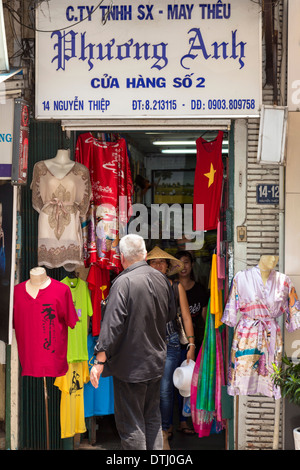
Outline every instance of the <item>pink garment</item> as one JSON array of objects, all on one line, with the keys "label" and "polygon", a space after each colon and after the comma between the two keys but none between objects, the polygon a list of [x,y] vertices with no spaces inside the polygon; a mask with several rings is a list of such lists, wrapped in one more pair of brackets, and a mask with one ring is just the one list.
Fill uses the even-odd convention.
[{"label": "pink garment", "polygon": [[68,327],[73,329],[78,321],[78,317],[74,306],[70,289],[68,286],[56,280],[52,279],[50,285],[44,289],[40,289],[35,300],[26,290],[26,281],[15,286],[14,293],[14,325],[20,362],[22,367],[22,376],[45,377],[56,377],[65,375],[68,370],[67,355]]},{"label": "pink garment", "polygon": [[222,405],[221,401],[222,395],[222,388],[225,384],[225,380],[224,361],[222,343],[222,335],[224,331],[222,332],[218,329],[216,329],[216,382],[215,397],[216,419],[216,429],[219,430],[223,429],[226,425],[225,420],[222,419]]},{"label": "pink garment", "polygon": [[[213,420],[207,422],[204,418],[204,412],[196,408],[198,388],[199,372],[201,362],[202,346],[195,363],[191,384],[191,395],[190,399],[191,409],[191,416],[194,428],[199,437],[205,437],[210,435],[213,422]],[[222,387],[225,383],[224,365],[223,356],[222,339],[220,331],[216,328],[216,366],[215,411],[216,432],[218,432],[226,427],[226,421],[222,419],[222,405],[221,403]]]},{"label": "pink garment", "polygon": [[217,263],[218,283],[218,287],[220,290],[224,288],[224,281],[226,276],[225,275],[225,256],[222,256],[221,249],[222,236],[221,232],[223,231],[221,226],[223,222],[219,221],[218,223],[217,230]]},{"label": "pink garment", "polygon": [[194,428],[199,437],[205,437],[210,435],[212,425],[212,421],[208,423],[203,421],[201,412],[196,407],[197,398],[198,382],[198,378],[201,361],[202,349],[202,345],[196,360],[192,377],[191,386],[191,394],[190,398],[191,412],[191,416]]}]

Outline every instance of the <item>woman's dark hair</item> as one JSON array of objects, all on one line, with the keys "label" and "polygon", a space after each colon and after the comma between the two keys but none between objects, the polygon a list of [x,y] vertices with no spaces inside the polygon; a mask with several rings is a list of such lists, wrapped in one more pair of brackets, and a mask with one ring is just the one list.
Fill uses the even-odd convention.
[{"label": "woman's dark hair", "polygon": [[175,255],[176,258],[179,259],[185,256],[189,258],[192,264],[194,261],[193,255],[188,251],[186,250],[180,250],[182,251],[178,251]]}]

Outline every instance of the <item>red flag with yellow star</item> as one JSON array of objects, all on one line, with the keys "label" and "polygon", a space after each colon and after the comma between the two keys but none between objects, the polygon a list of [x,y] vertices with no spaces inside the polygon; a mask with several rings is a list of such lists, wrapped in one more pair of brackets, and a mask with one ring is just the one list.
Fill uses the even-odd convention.
[{"label": "red flag with yellow star", "polygon": [[[222,142],[223,138],[223,132],[219,131],[216,139],[212,141],[206,141],[201,137],[196,140],[197,152],[197,160],[195,173],[194,186],[193,215],[193,230],[216,230],[219,219],[223,182]],[[199,216],[203,213],[203,217]]]}]

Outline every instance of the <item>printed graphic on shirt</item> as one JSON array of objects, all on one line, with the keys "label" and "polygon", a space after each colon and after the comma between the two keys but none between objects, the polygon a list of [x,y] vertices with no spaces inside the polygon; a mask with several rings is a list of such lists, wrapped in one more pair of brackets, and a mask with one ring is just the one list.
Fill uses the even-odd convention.
[{"label": "printed graphic on shirt", "polygon": [[44,341],[43,345],[44,349],[53,353],[55,352],[55,347],[53,343],[55,343],[55,335],[54,320],[56,316],[53,312],[55,311],[54,310],[51,305],[53,304],[43,304],[44,309],[40,312],[43,316],[43,323]]},{"label": "printed graphic on shirt", "polygon": [[190,312],[192,317],[198,315],[201,309],[201,305],[199,301],[198,303],[194,303],[194,304],[189,306]]},{"label": "printed graphic on shirt", "polygon": [[69,389],[69,394],[75,393],[82,389],[83,389],[83,384],[80,388],[80,378],[81,380],[80,374],[79,374],[75,371],[73,371],[72,381],[70,391]]},{"label": "printed graphic on shirt", "polygon": [[75,308],[78,318],[78,321],[81,322],[82,320],[82,312],[81,308],[76,308],[76,299],[73,299],[74,308]]}]

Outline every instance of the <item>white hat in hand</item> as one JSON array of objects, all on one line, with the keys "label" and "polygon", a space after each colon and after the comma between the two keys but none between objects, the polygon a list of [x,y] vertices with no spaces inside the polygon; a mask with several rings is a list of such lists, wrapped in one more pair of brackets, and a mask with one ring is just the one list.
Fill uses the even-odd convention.
[{"label": "white hat in hand", "polygon": [[179,389],[179,393],[184,397],[189,397],[191,394],[191,384],[193,372],[195,364],[196,363],[192,360],[188,360],[190,361],[188,362],[188,364],[186,360],[182,362],[181,366],[175,369],[173,376],[173,382],[175,387]]}]

